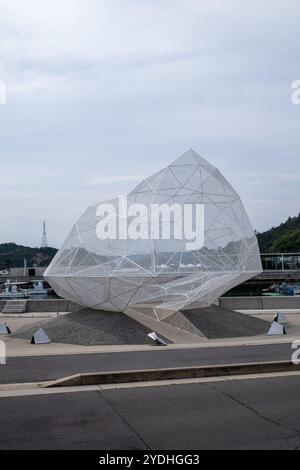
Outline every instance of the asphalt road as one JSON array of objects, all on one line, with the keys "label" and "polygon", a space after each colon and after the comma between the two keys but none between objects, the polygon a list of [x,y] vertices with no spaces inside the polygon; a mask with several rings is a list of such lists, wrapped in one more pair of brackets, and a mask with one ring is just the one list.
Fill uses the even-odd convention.
[{"label": "asphalt road", "polygon": [[79,373],[146,369],[180,367],[242,363],[283,360],[290,360],[292,351],[290,344],[281,344],[275,345],[271,345],[216,348],[206,348],[178,350],[169,349],[138,352],[130,352],[78,355],[47,356],[16,358],[9,358],[6,366],[0,366],[0,384],[34,382],[54,380]]},{"label": "asphalt road", "polygon": [[287,377],[227,382],[114,390],[7,398],[0,398],[0,449],[71,449],[122,450],[145,449],[161,450],[220,449],[255,449],[278,450],[300,448],[300,415],[299,411],[300,377]]}]

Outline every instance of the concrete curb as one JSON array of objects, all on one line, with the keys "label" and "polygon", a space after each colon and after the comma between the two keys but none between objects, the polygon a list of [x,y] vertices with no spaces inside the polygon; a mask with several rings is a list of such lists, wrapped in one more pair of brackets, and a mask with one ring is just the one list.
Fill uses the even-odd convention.
[{"label": "concrete curb", "polygon": [[77,386],[117,384],[171,380],[181,380],[197,378],[204,378],[248,375],[255,374],[267,374],[281,372],[295,372],[300,371],[300,365],[295,365],[287,360],[282,362],[255,363],[249,364],[240,364],[182,368],[144,370],[80,374],[43,384],[43,388],[69,387]]}]

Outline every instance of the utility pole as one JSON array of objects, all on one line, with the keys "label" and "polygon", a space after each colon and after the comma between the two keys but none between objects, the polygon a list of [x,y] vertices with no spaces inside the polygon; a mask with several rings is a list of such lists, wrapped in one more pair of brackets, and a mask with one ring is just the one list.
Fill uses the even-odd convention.
[{"label": "utility pole", "polygon": [[24,277],[28,276],[27,275],[27,261],[28,260],[24,259]]}]

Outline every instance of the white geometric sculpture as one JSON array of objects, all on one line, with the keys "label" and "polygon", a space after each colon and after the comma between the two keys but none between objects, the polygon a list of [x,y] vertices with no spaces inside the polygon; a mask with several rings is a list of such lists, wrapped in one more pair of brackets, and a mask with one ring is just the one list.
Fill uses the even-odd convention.
[{"label": "white geometric sculpture", "polygon": [[51,341],[44,330],[43,329],[39,329],[33,336],[31,342],[31,344],[37,345],[50,344],[51,342]]},{"label": "white geometric sculpture", "polygon": [[262,268],[257,238],[239,196],[218,170],[197,154],[191,150],[169,166],[145,180],[125,198],[115,200],[89,207],[73,228],[66,241],[45,273],[45,277],[59,295],[87,307],[100,310],[125,312],[127,308],[143,304],[152,305],[151,315],[162,321],[182,308],[195,303],[200,307],[209,306],[220,296],[230,289],[260,273]]},{"label": "white geometric sculpture", "polygon": [[157,346],[168,346],[168,344],[154,332],[148,334],[149,339],[154,342]]},{"label": "white geometric sculpture", "polygon": [[282,325],[277,322],[273,322],[268,333],[266,334],[269,336],[279,336],[286,335],[286,331],[283,325]]},{"label": "white geometric sculpture", "polygon": [[0,324],[0,335],[9,335],[11,334],[11,330],[10,329],[5,322],[4,322]]},{"label": "white geometric sculpture", "polygon": [[274,321],[275,322],[276,322],[282,325],[289,323],[288,320],[287,316],[286,315],[282,313],[278,313],[275,318]]},{"label": "white geometric sculpture", "polygon": [[6,343],[4,341],[0,341],[0,365],[6,365]]}]

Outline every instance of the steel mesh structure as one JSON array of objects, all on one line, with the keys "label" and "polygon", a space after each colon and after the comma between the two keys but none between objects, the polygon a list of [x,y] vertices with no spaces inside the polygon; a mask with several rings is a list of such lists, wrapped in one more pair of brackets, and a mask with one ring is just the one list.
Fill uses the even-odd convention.
[{"label": "steel mesh structure", "polygon": [[[256,236],[239,196],[219,171],[196,153],[191,150],[166,168],[143,181],[127,196],[127,204],[147,207],[149,217],[140,217],[140,231],[146,233],[147,228],[142,224],[149,224],[151,208],[155,205],[166,205],[184,208],[199,205],[205,209],[201,214],[203,234],[201,246],[187,249],[187,238],[175,235],[178,222],[175,211],[167,222],[161,221],[160,234],[164,232],[164,223],[169,223],[169,237],[160,237],[144,239],[132,239],[119,237],[115,239],[99,239],[97,232],[99,204],[89,207],[73,228],[64,244],[45,273],[46,278],[58,294],[81,305],[96,309],[110,311],[124,311],[129,307],[145,305],[152,306],[150,310],[157,319],[164,320],[184,307],[193,304],[203,307],[210,305],[220,296],[233,287],[249,279],[262,271],[260,255]],[[105,204],[115,207],[115,215],[119,223],[124,216],[116,199]],[[193,220],[193,226],[197,226],[197,220]],[[193,218],[198,217],[195,212]]]}]

